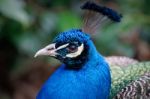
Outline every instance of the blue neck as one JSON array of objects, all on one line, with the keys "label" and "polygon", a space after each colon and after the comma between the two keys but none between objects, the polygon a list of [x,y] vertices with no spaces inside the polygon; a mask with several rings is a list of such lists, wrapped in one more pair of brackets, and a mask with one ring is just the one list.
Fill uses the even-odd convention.
[{"label": "blue neck", "polygon": [[108,65],[104,58],[100,55],[92,41],[89,41],[88,43],[90,46],[89,52],[88,56],[89,54],[89,58],[88,60],[85,64],[83,68],[83,70],[87,70],[87,73],[93,73],[91,72],[92,68],[96,73],[97,71],[98,75],[96,74],[93,75],[93,77],[95,76],[96,78],[96,75],[99,76],[100,81],[95,80],[98,82],[99,82],[100,86],[98,87],[101,89],[99,89],[101,92],[99,94],[102,99],[107,99],[109,95],[111,86],[111,81],[110,70]]},{"label": "blue neck", "polygon": [[[111,79],[109,67],[107,63],[104,58],[100,55],[95,46],[91,40],[90,40],[87,42],[90,47],[88,52],[89,52],[87,57],[89,58],[85,61],[85,62],[82,67],[79,71],[82,75],[83,72],[84,75],[82,79],[86,79],[87,83],[86,81],[87,86],[84,87],[87,88],[87,91],[92,90],[92,91],[88,93],[94,93],[92,94],[91,95],[96,95],[97,98],[104,99],[108,99],[110,91],[111,85]],[[95,85],[94,86],[90,86],[90,84],[91,82],[91,85]],[[86,92],[85,93],[86,95]],[[90,94],[89,96],[90,97]]]},{"label": "blue neck", "polygon": [[[85,66],[87,66],[83,68],[86,68],[92,66],[96,66],[96,64],[101,62],[105,62],[104,58],[100,55],[95,46],[91,40],[90,40],[87,42],[90,47],[88,53],[88,57],[87,55],[88,58],[84,65]],[[89,64],[90,64],[90,65],[89,66]]]}]

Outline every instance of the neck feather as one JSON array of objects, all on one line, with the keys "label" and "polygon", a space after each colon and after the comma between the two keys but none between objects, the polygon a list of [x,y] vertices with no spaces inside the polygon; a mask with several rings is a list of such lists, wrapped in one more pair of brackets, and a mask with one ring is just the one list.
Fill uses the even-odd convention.
[{"label": "neck feather", "polygon": [[[66,65],[66,68],[69,69],[74,69],[78,70],[83,68],[87,68],[88,67],[96,64],[101,61],[103,62],[104,60],[102,56],[100,55],[95,46],[91,40],[87,41],[87,46],[89,47],[86,47],[86,53],[85,51],[81,54],[80,58],[79,56],[78,59],[73,63],[75,64],[70,65]],[[91,65],[88,65],[89,64]]]}]

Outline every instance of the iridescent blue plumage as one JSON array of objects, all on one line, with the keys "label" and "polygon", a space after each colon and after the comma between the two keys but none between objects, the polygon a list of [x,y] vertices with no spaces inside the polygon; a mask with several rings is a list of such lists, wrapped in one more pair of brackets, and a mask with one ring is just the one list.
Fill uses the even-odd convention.
[{"label": "iridescent blue plumage", "polygon": [[53,43],[56,43],[56,47],[64,44],[74,42],[74,41],[79,43],[77,44],[83,43],[84,45],[84,51],[78,57],[74,58],[64,58],[63,60],[63,57],[59,58],[58,59],[63,62],[65,63],[59,67],[59,69],[54,72],[45,83],[42,87],[40,91],[37,96],[37,99],[106,99],[108,98],[111,84],[111,80],[109,67],[108,65],[103,58],[96,49],[91,39],[90,40],[90,36],[82,32],[81,30],[74,29],[62,33],[60,34],[55,38]]}]

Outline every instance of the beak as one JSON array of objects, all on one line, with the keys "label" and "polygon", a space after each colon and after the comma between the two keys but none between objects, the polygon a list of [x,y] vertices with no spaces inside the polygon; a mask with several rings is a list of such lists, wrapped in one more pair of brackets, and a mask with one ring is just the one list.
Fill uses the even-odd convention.
[{"label": "beak", "polygon": [[54,43],[52,44],[51,44],[43,48],[36,52],[35,56],[34,57],[45,55],[48,56],[54,56],[55,57],[57,55],[55,47],[55,43]]}]

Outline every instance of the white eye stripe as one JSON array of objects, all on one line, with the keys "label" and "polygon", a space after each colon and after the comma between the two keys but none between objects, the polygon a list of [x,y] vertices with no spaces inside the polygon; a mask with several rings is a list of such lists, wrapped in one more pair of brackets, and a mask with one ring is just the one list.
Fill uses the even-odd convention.
[{"label": "white eye stripe", "polygon": [[70,44],[68,43],[66,44],[65,44],[57,48],[56,50],[59,50],[64,48],[68,46]]},{"label": "white eye stripe", "polygon": [[79,46],[77,51],[76,52],[67,54],[66,57],[74,58],[75,57],[79,56],[82,52],[84,48],[84,47],[82,42],[81,46]]}]

